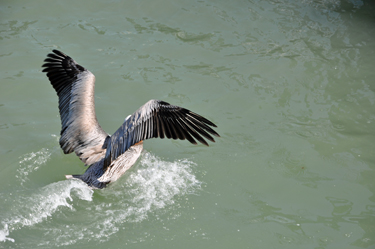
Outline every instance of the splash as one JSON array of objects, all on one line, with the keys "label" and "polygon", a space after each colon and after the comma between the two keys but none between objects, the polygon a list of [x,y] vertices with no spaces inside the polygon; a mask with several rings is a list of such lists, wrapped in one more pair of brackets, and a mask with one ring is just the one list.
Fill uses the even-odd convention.
[{"label": "splash", "polygon": [[12,211],[5,215],[6,219],[0,223],[0,241],[9,241],[21,243],[29,243],[18,238],[17,232],[25,227],[43,235],[46,239],[38,242],[40,246],[53,247],[64,246],[91,241],[103,242],[108,240],[115,234],[124,229],[133,223],[139,223],[152,216],[167,212],[171,212],[179,206],[174,203],[179,197],[189,194],[195,194],[201,189],[201,183],[193,173],[194,163],[188,160],[179,160],[172,162],[164,161],[149,153],[144,153],[138,163],[120,179],[105,189],[92,191],[85,183],[74,179],[66,180],[50,184],[32,194],[24,197],[20,196],[10,204]]},{"label": "splash", "polygon": [[47,218],[53,215],[60,207],[67,207],[73,211],[73,205],[68,202],[73,202],[73,196],[86,201],[92,201],[92,197],[93,191],[84,183],[77,180],[73,180],[71,181],[63,181],[50,184],[42,188],[39,193],[28,196],[21,196],[12,203],[12,213],[7,215],[9,218],[2,222],[3,230],[0,230],[0,241],[4,241],[8,240],[14,242],[14,239],[7,237],[10,231],[16,230],[26,226],[32,226],[42,222]]},{"label": "splash", "polygon": [[151,154],[147,153],[142,157],[141,164],[143,167],[137,170],[136,174],[131,174],[126,183],[126,187],[130,196],[133,210],[137,214],[134,221],[139,221],[145,219],[149,211],[153,209],[160,209],[166,206],[174,203],[173,198],[175,196],[193,193],[199,188],[200,190],[201,182],[197,180],[191,169],[195,164],[187,160],[180,160],[173,162],[165,162]]},{"label": "splash", "polygon": [[19,163],[20,167],[17,169],[17,173],[19,173],[15,176],[20,180],[22,186],[27,180],[28,182],[28,175],[33,172],[36,171],[50,159],[51,153],[49,149],[43,148],[42,149],[36,152],[32,152],[25,155],[21,157]]},{"label": "splash", "polygon": [[9,241],[14,242],[14,239],[6,237],[9,235],[8,225],[6,224],[5,223],[4,228],[3,230],[0,230],[0,242]]},{"label": "splash", "polygon": [[131,223],[139,223],[145,220],[151,215],[166,212],[176,207],[175,203],[176,197],[197,193],[201,187],[201,182],[195,178],[192,168],[196,165],[188,160],[180,160],[173,162],[167,162],[149,153],[144,153],[138,165],[120,179],[103,190],[96,190],[95,195],[100,195],[101,198],[94,199],[86,209],[80,222],[77,222],[64,226],[49,228],[48,235],[54,238],[53,243],[49,242],[41,242],[40,246],[64,246],[91,241],[103,242],[107,241],[114,235],[120,231],[126,229]]}]

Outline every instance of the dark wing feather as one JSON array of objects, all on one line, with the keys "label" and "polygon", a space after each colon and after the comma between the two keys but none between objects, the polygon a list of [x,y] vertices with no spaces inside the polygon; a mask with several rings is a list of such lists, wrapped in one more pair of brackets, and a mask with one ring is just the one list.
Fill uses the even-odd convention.
[{"label": "dark wing feather", "polygon": [[44,69],[43,72],[46,72],[49,79],[59,98],[59,109],[62,127],[61,132],[60,145],[63,151],[67,154],[74,151],[86,165],[90,165],[97,161],[104,156],[105,151],[102,147],[105,140],[108,135],[98,124],[95,112],[94,99],[94,93],[95,77],[92,73],[76,63],[72,58],[57,50],[53,50],[53,53],[48,54],[43,65]]},{"label": "dark wing feather", "polygon": [[107,140],[105,146],[107,149],[104,162],[104,168],[107,167],[130,147],[135,144],[143,140],[158,137],[162,138],[166,137],[172,139],[186,139],[193,144],[197,144],[195,139],[205,145],[209,145],[203,138],[216,142],[211,135],[221,137],[210,126],[216,127],[217,126],[205,118],[184,108],[172,105],[163,101],[155,100],[150,100],[129,117],[125,121],[121,127]]}]

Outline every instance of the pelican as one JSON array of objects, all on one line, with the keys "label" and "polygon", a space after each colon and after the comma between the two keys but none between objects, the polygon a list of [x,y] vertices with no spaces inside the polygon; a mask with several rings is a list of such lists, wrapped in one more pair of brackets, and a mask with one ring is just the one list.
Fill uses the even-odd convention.
[{"label": "pelican", "polygon": [[94,189],[100,189],[115,181],[129,169],[138,159],[143,149],[143,140],[157,137],[162,138],[186,140],[193,144],[197,144],[196,140],[207,146],[205,139],[215,143],[213,136],[219,137],[221,136],[210,127],[217,127],[214,123],[199,115],[187,109],[158,100],[150,100],[126,118],[124,122],[112,136],[106,133],[98,123],[95,111],[94,96],[95,77],[91,72],[80,65],[69,56],[58,50],[54,50],[47,55],[42,67],[58,96],[59,110],[61,122],[60,145],[65,155],[74,152],[88,168],[83,175],[66,175],[67,179],[75,178],[84,181],[90,187]]}]

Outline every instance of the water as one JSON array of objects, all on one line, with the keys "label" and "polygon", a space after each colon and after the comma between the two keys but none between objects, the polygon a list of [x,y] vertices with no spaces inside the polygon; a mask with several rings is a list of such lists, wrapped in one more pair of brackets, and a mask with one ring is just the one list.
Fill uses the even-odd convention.
[{"label": "water", "polygon": [[[4,1],[0,3],[0,53],[1,75],[0,108],[0,248],[125,248],[375,248],[375,172],[374,139],[375,131],[374,38],[375,4],[371,1],[178,1],[146,1],[68,1],[53,3],[42,1]],[[107,189],[92,191],[79,181],[64,179],[64,175],[82,173],[86,169],[75,155],[63,155],[58,144],[60,126],[56,95],[40,68],[44,57],[54,48],[62,50],[96,75],[96,106],[98,119],[103,128],[110,133],[114,132],[128,115],[149,99],[156,98],[191,109],[216,123],[221,137],[209,147],[191,145],[184,141],[148,140],[144,145],[146,150],[137,164],[125,175]]]}]

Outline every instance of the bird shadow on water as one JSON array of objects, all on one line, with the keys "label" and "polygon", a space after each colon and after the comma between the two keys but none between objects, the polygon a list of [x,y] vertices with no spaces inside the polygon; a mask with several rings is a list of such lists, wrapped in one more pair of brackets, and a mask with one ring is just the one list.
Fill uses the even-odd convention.
[{"label": "bird shadow on water", "polygon": [[[120,230],[125,229],[123,223],[138,223],[148,218],[148,216],[164,210],[168,210],[174,206],[177,197],[196,193],[201,189],[201,183],[194,174],[193,169],[196,164],[186,159],[172,162],[164,161],[151,153],[143,152],[139,161],[122,178],[105,189],[99,190],[92,190],[84,183],[75,179],[65,180],[51,183],[43,187],[29,189],[23,185],[10,195],[0,193],[5,201],[4,210],[0,216],[0,246],[6,246],[27,247],[27,244],[32,243],[29,238],[23,238],[22,234],[26,232],[36,234],[35,239],[40,247],[61,246],[92,240],[100,242],[106,241]],[[18,174],[17,174],[21,184],[28,181],[27,177],[29,173],[37,170],[48,162],[51,154],[46,148],[37,152],[27,154],[20,160]],[[45,240],[36,239],[42,235]]]}]

